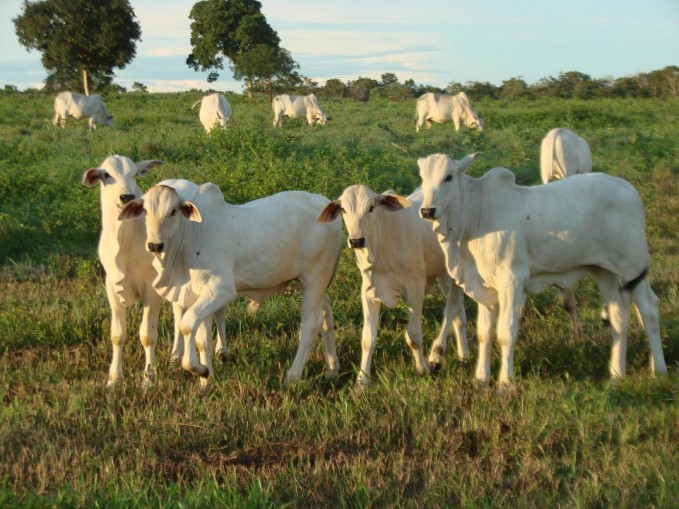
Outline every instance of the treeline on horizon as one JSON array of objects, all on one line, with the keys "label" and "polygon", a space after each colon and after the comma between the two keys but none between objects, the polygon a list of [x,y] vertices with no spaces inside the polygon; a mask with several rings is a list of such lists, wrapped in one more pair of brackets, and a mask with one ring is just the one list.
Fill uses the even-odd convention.
[{"label": "treeline on horizon", "polygon": [[[640,73],[630,77],[596,79],[577,71],[562,72],[556,77],[546,77],[533,84],[528,84],[520,77],[510,78],[498,86],[485,82],[469,81],[465,83],[451,82],[444,88],[415,83],[411,78],[401,83],[395,73],[383,73],[380,80],[364,77],[344,82],[337,78],[329,79],[323,87],[315,81],[305,77],[268,83],[276,94],[284,93],[303,94],[316,93],[319,97],[337,99],[348,98],[363,102],[378,98],[397,101],[413,99],[427,92],[454,94],[463,91],[474,99],[531,99],[552,97],[570,99],[623,98],[647,98],[662,99],[679,97],[679,66],[668,66],[663,69],[646,73]],[[101,95],[127,93],[128,89],[112,82],[95,91]],[[41,89],[26,89],[24,93],[54,93],[60,91],[48,85]],[[149,87],[136,81],[129,91],[147,93]],[[6,93],[19,93],[18,88],[7,83],[2,90]],[[255,92],[269,95],[263,87],[254,87]]]}]

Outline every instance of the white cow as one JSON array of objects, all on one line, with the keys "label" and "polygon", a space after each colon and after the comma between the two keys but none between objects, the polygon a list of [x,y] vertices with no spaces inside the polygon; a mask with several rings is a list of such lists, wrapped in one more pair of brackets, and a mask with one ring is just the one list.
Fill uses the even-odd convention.
[{"label": "white cow", "polygon": [[417,372],[421,375],[429,374],[429,367],[423,356],[422,312],[424,297],[438,278],[446,300],[443,320],[439,334],[432,346],[429,363],[435,366],[443,362],[449,327],[453,324],[456,337],[459,358],[469,357],[465,327],[466,323],[463,292],[451,279],[446,270],[444,255],[429,224],[417,215],[422,197],[418,190],[406,199],[393,194],[377,194],[365,185],[354,185],[347,188],[337,200],[330,202],[317,219],[322,222],[334,221],[341,212],[349,235],[348,244],[354,251],[362,277],[361,297],[363,310],[362,355],[358,384],[365,385],[369,382],[372,356],[375,350],[381,303],[393,308],[401,297],[408,303],[408,318],[406,340],[414,356]]},{"label": "white cow", "polygon": [[[164,186],[154,186],[141,198],[131,201],[121,210],[120,219],[130,220],[144,215],[147,229],[147,248],[154,256],[154,265],[160,273],[153,286],[162,296],[186,309],[180,326],[186,342],[181,366],[185,369],[202,377],[201,383],[205,386],[212,371],[210,352],[203,340],[195,335],[199,327],[212,313],[245,294],[257,303],[282,290],[293,280],[299,280],[303,289],[299,343],[295,360],[287,374],[287,381],[299,380],[310,353],[313,340],[321,330],[324,340],[327,375],[337,375],[339,367],[335,349],[334,322],[326,291],[336,269],[342,242],[342,224],[320,224],[316,222],[317,213],[329,202],[323,196],[300,192],[285,192],[238,206],[225,202],[220,189],[212,183],[202,185],[192,201],[182,200],[174,189]],[[196,345],[201,359],[196,358]]]},{"label": "white cow", "polygon": [[477,153],[456,161],[443,154],[435,154],[418,160],[424,197],[420,215],[431,221],[444,250],[449,273],[479,305],[478,325],[479,351],[476,378],[487,383],[490,378],[491,330],[497,320],[497,336],[502,352],[502,359],[499,384],[501,390],[511,385],[514,379],[513,352],[517,339],[519,323],[527,292],[541,292],[548,284],[570,289],[586,273],[593,274],[607,304],[613,339],[609,374],[615,379],[626,374],[626,338],[631,297],[648,336],[652,356],[651,369],[658,373],[666,372],[659,327],[658,300],[645,277],[649,268],[649,255],[645,233],[643,202],[634,187],[622,179],[599,173],[580,175],[547,185],[526,187],[516,185],[514,174],[505,168],[495,168],[476,180],[464,173]]},{"label": "white cow", "polygon": [[199,118],[207,133],[211,132],[218,124],[223,129],[231,119],[233,111],[226,98],[222,94],[214,93],[204,97],[192,105],[192,110],[196,105],[201,104]]},{"label": "white cow", "polygon": [[483,121],[476,113],[472,107],[468,97],[465,92],[460,92],[454,96],[442,94],[426,93],[418,98],[416,106],[417,121],[416,126],[416,131],[419,132],[420,128],[426,123],[427,128],[431,128],[432,122],[442,123],[453,122],[456,131],[459,131],[461,119],[467,127],[475,127],[481,131],[483,127]]},{"label": "white cow", "polygon": [[310,94],[306,96],[298,96],[285,94],[274,97],[272,104],[274,115],[273,125],[276,127],[282,126],[282,117],[299,118],[305,117],[309,125],[316,123],[324,126],[328,118],[323,111],[315,94]]},{"label": "white cow", "polygon": [[62,127],[65,127],[66,119],[70,116],[77,119],[89,118],[89,127],[91,130],[96,129],[98,123],[103,126],[113,127],[113,116],[109,114],[100,95],[94,94],[88,96],[76,93],[68,92],[62,92],[54,99],[55,115],[53,121],[54,126],[60,123]]},{"label": "white cow", "polygon": [[574,174],[590,173],[592,169],[592,158],[590,148],[587,142],[572,131],[565,128],[557,128],[548,132],[541,143],[540,162],[541,179],[544,185],[554,179],[563,179]]}]

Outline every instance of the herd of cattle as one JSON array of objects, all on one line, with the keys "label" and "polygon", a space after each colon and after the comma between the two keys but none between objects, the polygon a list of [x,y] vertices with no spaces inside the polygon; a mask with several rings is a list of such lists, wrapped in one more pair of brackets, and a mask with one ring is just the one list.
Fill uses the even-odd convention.
[{"label": "herd of cattle", "polygon": [[[173,303],[175,330],[172,356],[206,385],[213,372],[211,345],[212,320],[217,326],[216,356],[226,357],[225,308],[239,296],[250,298],[249,312],[296,279],[303,289],[298,350],[286,380],[299,381],[316,337],[323,336],[327,376],[339,374],[333,315],[327,290],[335,274],[343,241],[342,221],[362,277],[361,298],[363,311],[362,354],[357,383],[369,384],[381,303],[391,308],[402,298],[408,309],[406,340],[421,376],[443,362],[449,329],[453,326],[459,358],[469,358],[464,301],[465,292],[478,306],[478,356],[475,379],[488,384],[493,336],[497,339],[502,355],[498,386],[503,391],[514,382],[513,353],[526,295],[555,285],[577,331],[574,285],[586,274],[593,274],[604,299],[603,317],[610,322],[613,340],[609,369],[612,379],[625,376],[627,329],[632,303],[649,339],[652,373],[666,373],[660,333],[658,300],[646,278],[650,263],[641,198],[632,185],[622,179],[591,171],[592,161],[588,143],[568,129],[553,129],[542,140],[540,163],[543,186],[517,186],[513,172],[496,167],[478,179],[465,174],[478,153],[457,160],[440,153],[417,160],[423,185],[405,199],[390,190],[380,195],[365,185],[349,185],[337,200],[301,191],[286,191],[237,206],[226,202],[218,186],[208,182],[199,186],[182,179],[163,180],[143,194],[135,180],[163,162],[151,160],[136,162],[116,154],[83,174],[83,186],[100,186],[102,225],[98,254],[106,274],[106,290],[111,310],[111,338],[113,351],[107,384],[112,386],[123,377],[122,347],[127,337],[127,309],[138,300],[144,304],[139,335],[146,354],[144,381],[151,384],[155,378],[155,355],[160,307],[163,299]],[[449,122],[482,128],[483,124],[463,92],[455,96],[426,94],[417,100],[417,131],[425,124]],[[113,124],[101,98],[64,92],[55,99],[55,125],[67,117],[90,118],[90,126]],[[306,118],[309,124],[326,122],[327,117],[314,94],[302,97],[284,95],[273,98],[274,126],[280,126],[283,117]],[[427,360],[423,355],[422,310],[424,297],[437,279],[446,298],[441,327]],[[218,125],[224,127],[232,116],[232,108],[221,94],[211,94],[200,100],[200,121],[208,132]]]}]

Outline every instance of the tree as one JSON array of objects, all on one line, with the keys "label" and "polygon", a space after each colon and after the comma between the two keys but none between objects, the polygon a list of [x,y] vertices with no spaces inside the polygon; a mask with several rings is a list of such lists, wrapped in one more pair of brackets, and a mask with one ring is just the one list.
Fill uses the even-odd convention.
[{"label": "tree", "polygon": [[234,66],[234,78],[238,80],[245,78],[250,85],[260,88],[269,95],[271,101],[276,81],[285,81],[287,85],[293,84],[297,86],[304,81],[295,70],[300,67],[292,58],[289,52],[282,48],[260,44],[242,53],[238,60],[238,64]]},{"label": "tree", "polygon": [[19,43],[29,50],[37,50],[42,53],[41,61],[48,73],[46,87],[80,89],[78,83],[82,75],[82,90],[89,95],[88,72],[92,83],[110,85],[114,76],[114,68],[124,68],[136,56],[136,41],[142,40],[140,25],[135,20],[135,13],[127,0],[45,0],[32,2],[25,0],[21,14],[13,20]]},{"label": "tree", "polygon": [[[245,79],[249,97],[251,96],[254,78],[265,80],[275,75],[280,76],[288,69],[292,73],[298,66],[287,51],[279,47],[280,39],[276,31],[269,25],[261,11],[261,2],[254,0],[204,0],[196,3],[190,11],[192,51],[186,61],[187,65],[197,71],[210,71],[207,81],[211,83],[219,78],[219,70],[224,69],[224,58],[229,61],[236,80]],[[277,64],[273,61],[258,64],[255,57],[271,59],[281,55],[285,58],[284,62]]]},{"label": "tree", "polygon": [[348,84],[349,90],[349,95],[356,100],[364,102],[369,100],[370,95],[370,90],[378,86],[378,82],[373,79],[365,77],[359,77],[358,79]]},{"label": "tree", "polygon": [[328,97],[341,98],[345,96],[347,92],[347,86],[339,79],[337,78],[327,79],[324,89],[325,93]]}]

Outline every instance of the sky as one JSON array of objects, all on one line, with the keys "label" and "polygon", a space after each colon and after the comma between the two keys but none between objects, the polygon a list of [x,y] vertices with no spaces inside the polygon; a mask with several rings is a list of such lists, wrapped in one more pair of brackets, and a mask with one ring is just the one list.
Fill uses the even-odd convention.
[{"label": "sky", "polygon": [[[338,78],[346,82],[362,77],[380,79],[383,73],[394,73],[401,83],[411,78],[418,84],[446,87],[450,82],[489,82],[497,86],[511,78],[519,78],[530,84],[562,72],[577,71],[595,78],[620,78],[679,64],[679,0],[496,0],[261,0],[263,14],[281,39],[281,44],[300,65],[300,73],[324,85],[327,79]],[[141,82],[152,92],[171,92],[194,88],[241,92],[244,83],[234,81],[228,67],[222,71],[217,82],[207,83],[207,74],[191,70],[184,62],[191,50],[189,13],[194,0],[129,0],[143,31],[135,59],[123,69],[117,69],[115,82],[129,89],[134,82]],[[18,44],[12,19],[21,14],[23,0],[0,0],[0,88],[9,83],[21,90],[41,86],[46,76],[37,51],[28,52]]]}]

